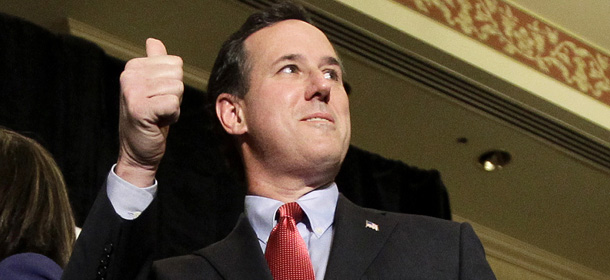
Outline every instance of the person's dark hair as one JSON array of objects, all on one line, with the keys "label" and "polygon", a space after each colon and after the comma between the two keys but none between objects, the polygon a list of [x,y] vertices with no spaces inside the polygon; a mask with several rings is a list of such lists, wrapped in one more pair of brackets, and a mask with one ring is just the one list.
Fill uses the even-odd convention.
[{"label": "person's dark hair", "polygon": [[29,252],[45,255],[63,267],[68,261],[75,238],[75,224],[63,176],[59,168],[50,153],[35,141],[13,131],[0,127],[0,260],[15,254]]},{"label": "person's dark hair", "polygon": [[[304,8],[290,1],[282,1],[271,6],[267,9],[259,11],[249,16],[241,28],[230,36],[223,44],[217,56],[209,79],[207,92],[206,109],[209,116],[212,120],[216,120],[215,103],[218,96],[223,93],[228,93],[243,98],[249,89],[249,70],[248,55],[245,49],[244,43],[247,38],[254,33],[264,28],[279,22],[292,19],[304,21],[311,24],[312,22]],[[233,144],[233,139],[224,130],[220,125],[218,121],[212,121],[212,130],[220,142],[220,147],[227,160],[228,168],[239,177],[243,180],[243,167],[241,164],[241,158],[236,148]]]},{"label": "person's dark hair", "polygon": [[228,93],[233,94],[239,97],[243,97],[248,90],[249,85],[248,76],[249,68],[247,58],[248,55],[245,50],[244,41],[252,34],[264,28],[285,20],[294,19],[312,23],[306,12],[301,6],[289,1],[282,1],[266,9],[253,14],[249,17],[239,30],[232,34],[222,46],[215,61],[208,83],[208,89],[209,101],[213,104],[220,93]]}]

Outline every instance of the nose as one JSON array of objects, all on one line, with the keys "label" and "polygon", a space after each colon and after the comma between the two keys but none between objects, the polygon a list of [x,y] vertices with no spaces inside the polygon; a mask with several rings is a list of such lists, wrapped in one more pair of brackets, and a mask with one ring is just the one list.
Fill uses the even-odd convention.
[{"label": "nose", "polygon": [[316,73],[312,73],[310,77],[310,83],[306,92],[305,99],[308,100],[317,99],[323,102],[327,103],[330,99],[330,94],[332,86],[332,81],[326,78],[324,73],[320,71],[316,71]]}]

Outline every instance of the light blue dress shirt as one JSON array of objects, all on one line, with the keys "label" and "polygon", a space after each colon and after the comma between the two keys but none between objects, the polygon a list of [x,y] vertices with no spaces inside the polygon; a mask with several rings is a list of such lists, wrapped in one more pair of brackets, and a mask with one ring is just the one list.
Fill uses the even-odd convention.
[{"label": "light blue dress shirt", "polygon": [[153,185],[145,188],[140,188],[120,178],[114,171],[116,164],[112,166],[107,178],[106,184],[108,197],[116,213],[124,219],[128,220],[132,220],[138,217],[150,204],[156,195],[157,185],[156,179]]}]

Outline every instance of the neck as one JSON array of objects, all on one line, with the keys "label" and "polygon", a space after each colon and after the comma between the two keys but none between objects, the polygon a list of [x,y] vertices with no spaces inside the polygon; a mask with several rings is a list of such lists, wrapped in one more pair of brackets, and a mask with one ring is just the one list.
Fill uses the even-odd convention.
[{"label": "neck", "polygon": [[307,184],[302,180],[287,178],[261,178],[261,176],[248,176],[248,194],[262,196],[281,201],[285,203],[295,201],[304,195],[318,188],[332,183],[332,181],[319,184]]},{"label": "neck", "polygon": [[295,201],[302,196],[316,188],[305,187],[307,188],[272,188],[267,186],[263,186],[249,183],[248,190],[248,194],[271,198],[286,203]]},{"label": "neck", "polygon": [[325,186],[333,182],[332,178],[325,180],[314,180],[314,178],[305,178],[295,177],[287,175],[281,176],[277,174],[269,174],[259,170],[260,171],[248,170],[246,167],[246,177],[248,185],[248,194],[266,197],[287,203],[295,201],[307,193],[320,187]]},{"label": "neck", "polygon": [[257,153],[244,144],[242,148],[241,153],[244,165],[245,178],[248,185],[248,194],[266,197],[284,202],[290,202],[295,201],[305,194],[322,186],[326,186],[333,182],[340,168],[340,162],[329,161],[312,164],[312,160],[282,160],[281,157],[270,157],[262,152]]}]

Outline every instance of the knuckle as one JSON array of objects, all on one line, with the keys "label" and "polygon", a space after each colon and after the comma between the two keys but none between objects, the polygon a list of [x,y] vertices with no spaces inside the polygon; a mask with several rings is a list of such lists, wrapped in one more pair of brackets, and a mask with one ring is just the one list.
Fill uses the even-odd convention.
[{"label": "knuckle", "polygon": [[141,67],[145,58],[139,57],[138,58],[134,58],[129,60],[125,65],[125,70],[130,69],[137,68]]},{"label": "knuckle", "polygon": [[182,57],[173,55],[169,57],[172,59],[172,63],[178,66],[182,66],[184,62],[183,61]]},{"label": "knuckle", "polygon": [[182,81],[178,81],[177,86],[176,84],[177,90],[178,92],[183,93],[185,88],[185,86],[183,82]]}]

